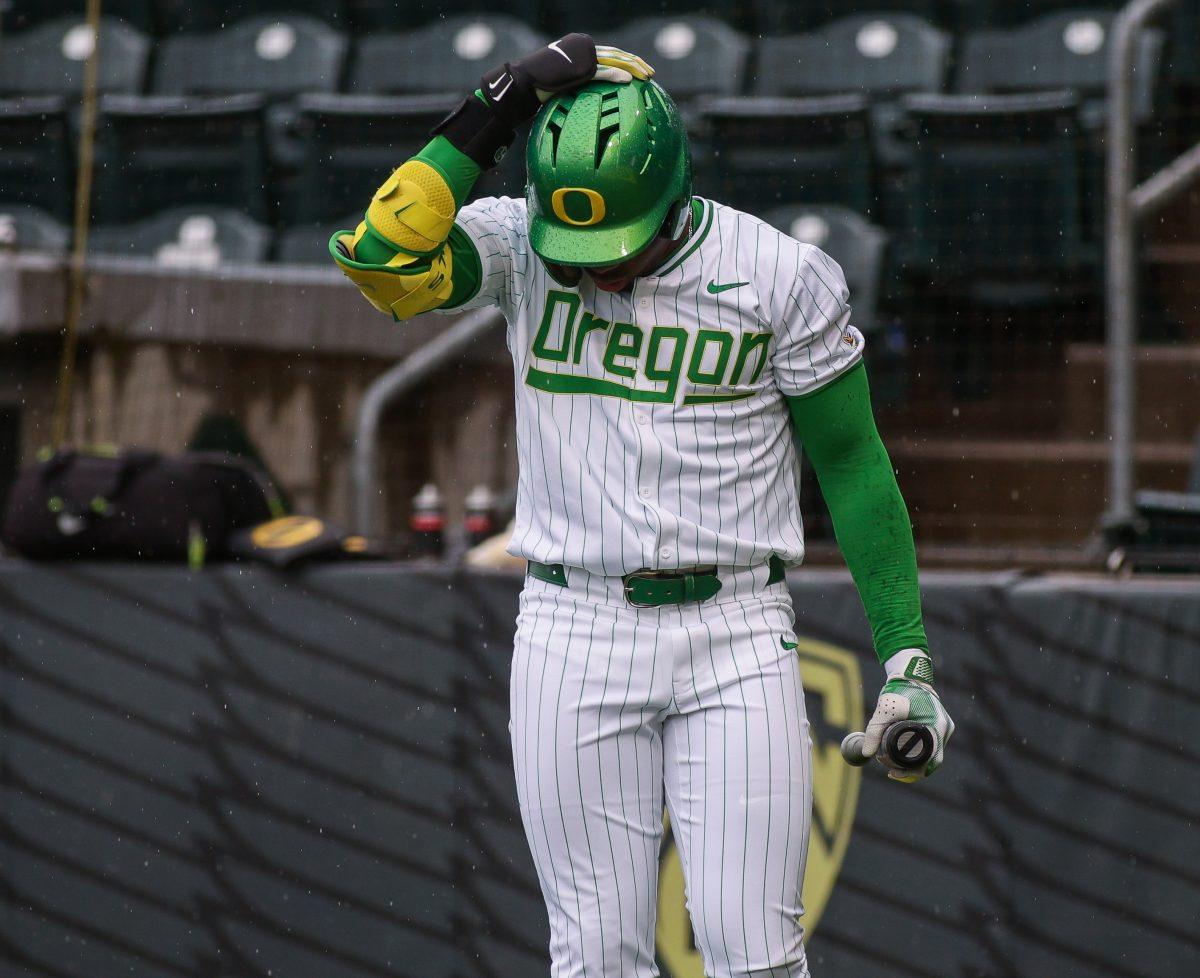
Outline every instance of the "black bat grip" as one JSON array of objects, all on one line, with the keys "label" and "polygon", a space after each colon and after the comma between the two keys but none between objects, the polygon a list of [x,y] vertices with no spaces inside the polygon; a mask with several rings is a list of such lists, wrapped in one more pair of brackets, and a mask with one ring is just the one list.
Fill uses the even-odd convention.
[{"label": "black bat grip", "polygon": [[886,732],[882,746],[888,757],[896,767],[905,770],[916,770],[926,767],[934,752],[935,744],[933,732],[925,725],[911,721],[903,721],[892,725]]}]

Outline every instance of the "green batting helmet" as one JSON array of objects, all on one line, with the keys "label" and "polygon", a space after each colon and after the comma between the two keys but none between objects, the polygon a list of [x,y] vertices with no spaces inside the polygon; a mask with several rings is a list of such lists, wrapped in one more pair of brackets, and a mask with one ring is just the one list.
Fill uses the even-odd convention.
[{"label": "green batting helmet", "polygon": [[576,91],[549,99],[535,118],[527,145],[527,199],[530,242],[535,252],[549,263],[573,266],[603,265],[622,261],[648,246],[669,216],[676,219],[691,199],[691,166],[686,132],[674,102],[656,82],[636,80],[628,83],[593,82]]}]

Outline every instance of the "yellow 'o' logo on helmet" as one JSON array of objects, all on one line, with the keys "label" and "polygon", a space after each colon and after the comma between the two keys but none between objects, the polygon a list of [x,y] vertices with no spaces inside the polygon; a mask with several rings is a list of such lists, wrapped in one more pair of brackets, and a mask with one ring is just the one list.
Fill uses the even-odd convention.
[{"label": "yellow 'o' logo on helmet", "polygon": [[[605,201],[601,194],[591,188],[568,187],[556,189],[551,196],[551,206],[553,213],[561,220],[574,226],[589,226],[600,222],[606,214]],[[588,207],[587,216],[581,219],[568,213],[568,194],[581,194]],[[572,203],[571,210],[579,213],[579,205],[575,203],[576,198]]]}]

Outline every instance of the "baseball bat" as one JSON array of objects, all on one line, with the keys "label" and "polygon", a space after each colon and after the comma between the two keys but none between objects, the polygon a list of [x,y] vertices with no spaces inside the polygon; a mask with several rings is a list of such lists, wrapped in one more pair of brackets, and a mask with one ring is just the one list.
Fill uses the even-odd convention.
[{"label": "baseball bat", "polygon": [[[891,725],[885,734],[881,748],[896,767],[905,770],[916,770],[922,768],[929,762],[934,750],[934,739],[932,731],[924,725],[911,721],[903,721]],[[852,766],[863,766],[871,760],[861,754],[861,746],[864,736],[863,732],[852,732],[845,737],[841,745],[841,752],[845,761]]]}]

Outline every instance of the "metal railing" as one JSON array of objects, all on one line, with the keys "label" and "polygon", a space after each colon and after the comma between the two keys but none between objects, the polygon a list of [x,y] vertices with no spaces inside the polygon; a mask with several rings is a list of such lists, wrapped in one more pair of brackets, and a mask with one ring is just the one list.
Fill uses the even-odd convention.
[{"label": "metal railing", "polygon": [[1153,215],[1200,176],[1200,143],[1142,183],[1136,185],[1137,137],[1132,104],[1136,42],[1147,22],[1178,0],[1133,0],[1115,18],[1110,45],[1108,118],[1107,122],[1105,295],[1108,356],[1108,431],[1111,444],[1109,474],[1109,502],[1104,524],[1110,528],[1128,523],[1133,516],[1136,397],[1135,359],[1137,334],[1137,272],[1136,235],[1139,222]]},{"label": "metal railing", "polygon": [[498,309],[489,307],[474,312],[455,322],[444,331],[381,375],[365,391],[357,416],[351,476],[356,531],[364,535],[373,535],[377,529],[377,512],[376,501],[381,491],[378,485],[378,434],[382,415],[389,403],[406,393],[446,364],[504,319]]}]

